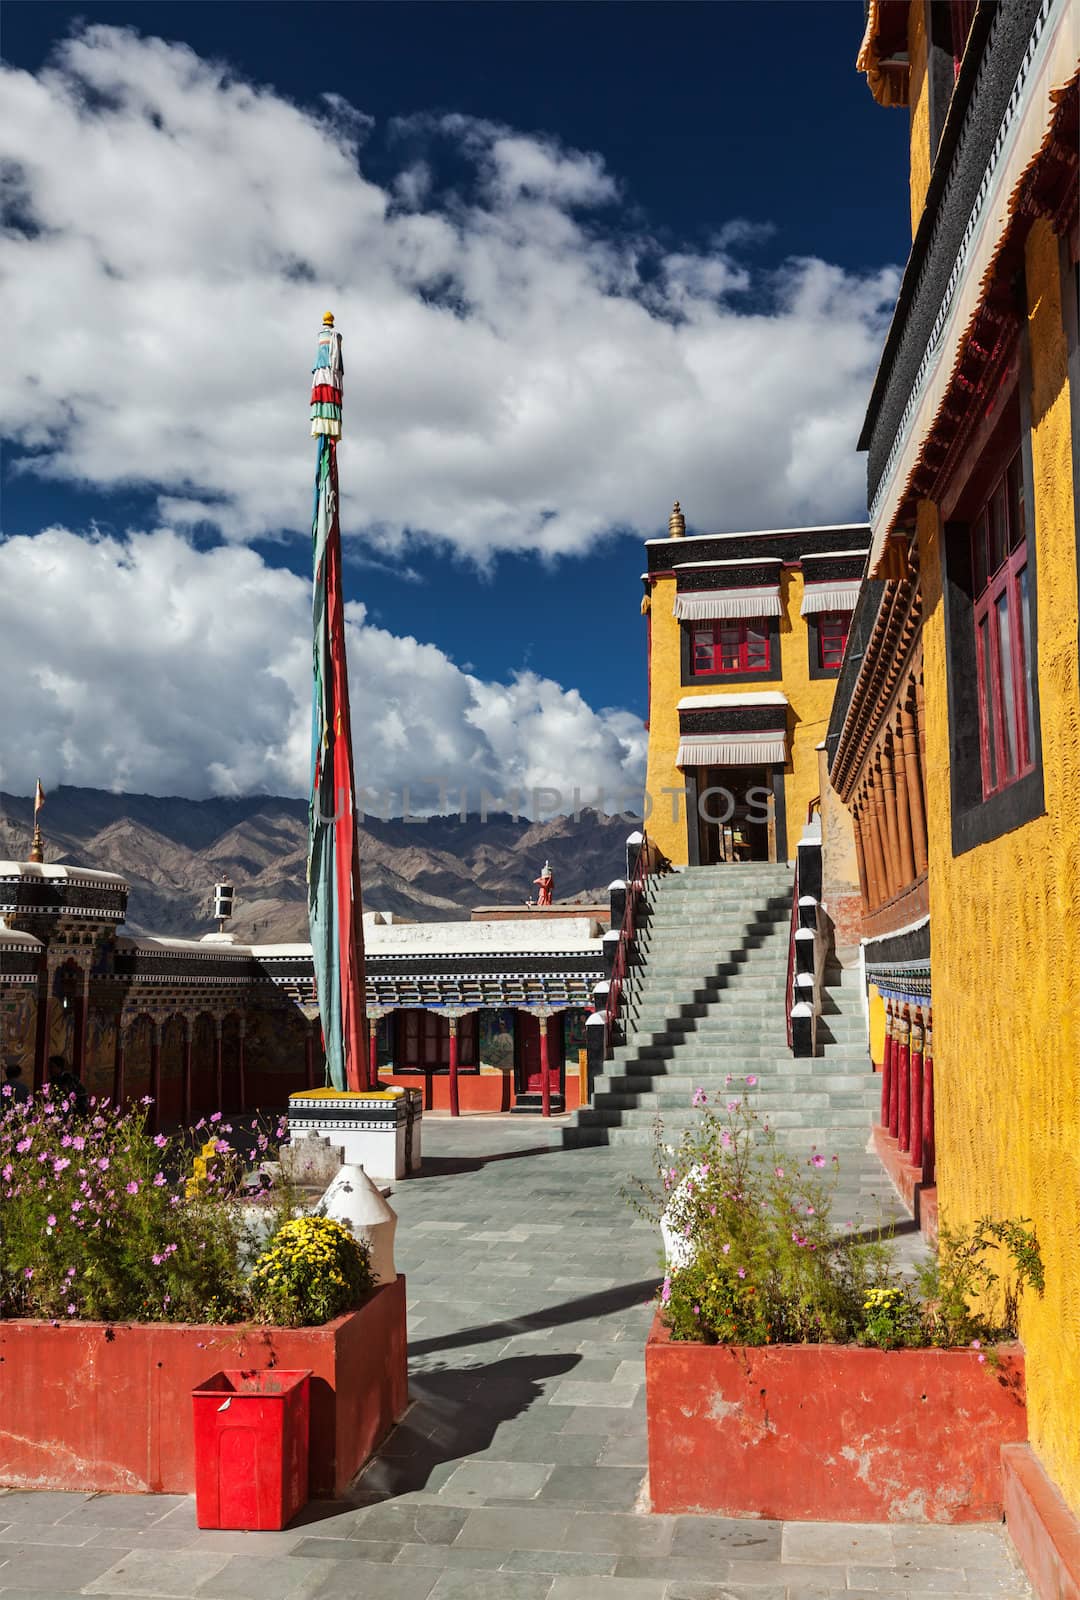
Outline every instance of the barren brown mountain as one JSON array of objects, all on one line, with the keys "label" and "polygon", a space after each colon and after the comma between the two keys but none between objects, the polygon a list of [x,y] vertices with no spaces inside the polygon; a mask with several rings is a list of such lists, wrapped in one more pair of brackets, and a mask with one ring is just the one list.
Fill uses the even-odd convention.
[{"label": "barren brown mountain", "polygon": [[[274,795],[202,800],[111,793],[104,790],[63,786],[50,793],[42,817],[47,859],[122,873],[131,885],[128,930],[194,937],[210,930],[211,889],[216,879],[227,874],[236,887],[236,914],[231,927],[238,937],[268,942],[306,939],[307,801]],[[435,817],[416,822],[368,818],[359,836],[365,909],[389,911],[424,921],[460,917],[482,903],[520,904],[535,893],[531,883],[547,858],[555,875],[556,899],[605,898],[608,883],[624,871],[627,820],[583,810],[579,816],[534,823],[507,815]],[[0,858],[26,860],[33,821],[31,799],[0,794]]]}]

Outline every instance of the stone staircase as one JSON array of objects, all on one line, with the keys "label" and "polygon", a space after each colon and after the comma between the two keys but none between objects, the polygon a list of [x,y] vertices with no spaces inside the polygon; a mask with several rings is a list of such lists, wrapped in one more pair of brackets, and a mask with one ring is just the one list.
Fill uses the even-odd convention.
[{"label": "stone staircase", "polygon": [[793,1058],[786,1043],[785,1000],[793,875],[786,867],[754,863],[698,868],[647,880],[634,961],[624,993],[624,1041],[594,1085],[592,1105],[581,1108],[563,1136],[567,1145],[651,1145],[658,1113],[669,1137],[698,1118],[690,1103],[696,1087],[724,1098],[725,1078],[731,1074],[733,1093],[749,1073],[758,1079],[750,1098],[777,1134],[781,1145],[798,1152],[866,1151],[880,1084],[869,1069],[857,972],[827,971],[816,1058]]}]

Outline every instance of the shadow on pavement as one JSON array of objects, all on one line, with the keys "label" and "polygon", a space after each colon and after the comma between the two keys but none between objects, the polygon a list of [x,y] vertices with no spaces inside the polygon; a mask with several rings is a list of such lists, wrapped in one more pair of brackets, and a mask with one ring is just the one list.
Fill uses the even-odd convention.
[{"label": "shadow on pavement", "polygon": [[651,1298],[659,1281],[658,1276],[605,1290],[568,1301],[519,1317],[476,1326],[426,1340],[409,1341],[410,1358],[433,1352],[513,1337],[542,1329],[586,1321],[635,1306],[641,1306]]}]

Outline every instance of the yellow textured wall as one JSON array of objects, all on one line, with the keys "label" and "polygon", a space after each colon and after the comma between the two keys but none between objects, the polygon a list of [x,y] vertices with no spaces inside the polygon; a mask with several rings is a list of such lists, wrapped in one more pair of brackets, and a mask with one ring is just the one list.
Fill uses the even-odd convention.
[{"label": "yellow textured wall", "polygon": [[922,212],[929,183],[931,166],[928,74],[927,70],[928,44],[926,29],[925,7],[921,4],[911,4],[908,14],[908,46],[910,66],[909,110],[910,120],[910,196],[912,236],[914,237]]},{"label": "yellow textured wall", "polygon": [[[824,738],[835,690],[835,678],[810,680],[808,628],[800,613],[804,582],[800,571],[784,570],[781,580],[780,648],[782,677],[725,687],[720,683],[686,686],[681,685],[680,625],[673,615],[675,578],[661,578],[652,590],[651,622],[652,634],[650,729],[646,788],[647,828],[650,836],[674,864],[687,864],[688,854],[685,802],[681,795],[674,800],[662,792],[664,788],[681,788],[685,779],[675,764],[679,740],[677,705],[681,697],[780,690],[789,698],[795,728],[785,780],[787,819],[786,859],[792,859],[805,824],[808,804],[818,793],[818,761],[815,746]],[[784,854],[784,841],[778,839],[778,854]]]},{"label": "yellow textured wall", "polygon": [[985,1214],[1035,1219],[1046,1264],[1046,1297],[1025,1305],[1021,1332],[1027,1350],[1030,1440],[1074,1510],[1080,1511],[1080,701],[1077,654],[1077,570],[1071,464],[1071,428],[1056,241],[1047,223],[1039,222],[1028,240],[1026,259],[1031,349],[1035,539],[1037,556],[1039,685],[1046,815],[954,859],[951,852],[945,660],[938,515],[928,502],[920,507],[919,532],[925,613],[923,637],[927,712],[927,756],[938,1170],[942,1215],[955,1225]]}]

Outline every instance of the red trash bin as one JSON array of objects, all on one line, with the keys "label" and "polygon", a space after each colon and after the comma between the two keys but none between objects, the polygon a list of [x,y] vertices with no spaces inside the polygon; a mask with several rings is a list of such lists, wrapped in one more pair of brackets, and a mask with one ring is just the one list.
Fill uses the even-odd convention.
[{"label": "red trash bin", "polygon": [[277,1530],[283,1528],[308,1500],[309,1370],[301,1370],[221,1370],[193,1392],[196,1499],[197,1526],[202,1529]]}]

